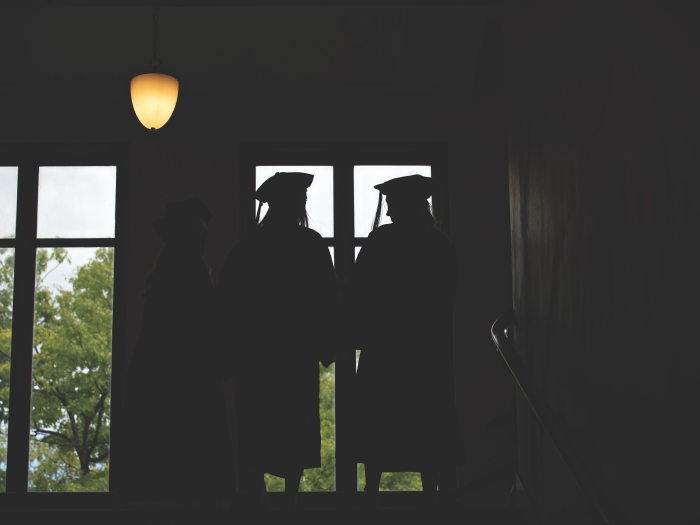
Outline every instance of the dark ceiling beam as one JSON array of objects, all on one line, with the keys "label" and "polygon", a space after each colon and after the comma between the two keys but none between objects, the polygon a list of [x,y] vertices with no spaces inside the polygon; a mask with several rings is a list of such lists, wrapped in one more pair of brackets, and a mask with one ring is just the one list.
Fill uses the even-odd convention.
[{"label": "dark ceiling beam", "polygon": [[468,6],[489,6],[503,3],[496,0],[159,0],[4,0],[1,8],[43,8],[76,7],[149,7],[157,6],[162,7],[231,7],[246,6],[250,7],[275,6],[297,7],[308,6],[326,7],[345,6],[457,6],[461,5]]}]

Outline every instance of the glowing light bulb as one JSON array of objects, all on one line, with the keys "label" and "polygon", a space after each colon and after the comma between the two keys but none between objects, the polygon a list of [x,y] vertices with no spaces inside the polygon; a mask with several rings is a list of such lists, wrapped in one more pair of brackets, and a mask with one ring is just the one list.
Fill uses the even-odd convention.
[{"label": "glowing light bulb", "polygon": [[178,96],[179,84],[178,80],[171,76],[159,73],[149,73],[135,76],[131,81],[131,101],[138,120],[147,128],[155,131],[166,124],[174,111]]}]

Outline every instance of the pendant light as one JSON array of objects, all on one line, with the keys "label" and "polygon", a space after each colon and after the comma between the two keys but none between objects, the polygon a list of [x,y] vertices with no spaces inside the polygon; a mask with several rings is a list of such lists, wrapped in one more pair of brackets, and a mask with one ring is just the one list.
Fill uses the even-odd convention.
[{"label": "pendant light", "polygon": [[179,82],[174,77],[157,72],[162,62],[157,58],[158,46],[158,8],[155,8],[154,17],[154,33],[153,56],[149,63],[153,72],[139,75],[133,78],[130,84],[132,105],[139,121],[147,128],[154,131],[166,124],[174,111],[178,96]]}]

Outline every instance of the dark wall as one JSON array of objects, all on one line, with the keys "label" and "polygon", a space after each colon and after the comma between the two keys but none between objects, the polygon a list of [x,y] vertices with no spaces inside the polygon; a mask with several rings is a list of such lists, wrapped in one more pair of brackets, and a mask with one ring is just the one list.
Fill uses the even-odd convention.
[{"label": "dark wall", "polygon": [[[510,183],[516,347],[599,485],[627,516],[630,523],[698,523],[700,512],[696,504],[699,432],[696,423],[700,384],[700,362],[696,338],[699,283],[698,195],[700,190],[697,123],[700,112],[696,101],[700,86],[699,51],[682,18],[662,8],[638,7],[634,9],[550,7],[504,10]],[[518,402],[520,476],[532,502],[545,523],[593,523],[567,473],[521,397]]]},{"label": "dark wall", "polygon": [[[503,49],[500,22],[490,15],[485,22],[484,33],[470,97],[471,103],[463,122],[465,137],[462,143],[450,142],[450,163],[464,166],[464,177],[451,177],[451,217],[459,227],[457,249],[460,262],[460,285],[457,297],[455,321],[456,364],[461,380],[458,386],[459,401],[467,417],[462,420],[469,453],[469,466],[464,469],[463,478],[476,473],[484,474],[515,461],[514,431],[515,387],[512,378],[499,357],[490,336],[490,325],[510,305],[511,287],[506,116],[505,110]],[[513,478],[508,475],[498,497],[496,483],[491,491],[495,500],[481,492],[474,494],[471,499],[476,505],[504,504]]]}]

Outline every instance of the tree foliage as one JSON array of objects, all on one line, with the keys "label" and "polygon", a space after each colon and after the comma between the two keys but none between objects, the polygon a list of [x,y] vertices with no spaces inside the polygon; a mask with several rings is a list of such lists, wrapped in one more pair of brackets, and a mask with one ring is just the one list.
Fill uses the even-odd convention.
[{"label": "tree foliage", "polygon": [[[32,372],[31,435],[30,448],[29,491],[104,491],[108,489],[109,425],[111,363],[113,248],[99,248],[88,262],[75,270],[64,289],[50,289],[45,278],[63,264],[70,262],[68,249],[56,248],[51,250],[38,250],[36,262],[35,313]],[[5,249],[0,255],[0,382],[0,432],[0,465],[5,463],[7,421],[9,406],[9,382],[14,254]]]},{"label": "tree foliage", "polygon": [[10,248],[0,248],[0,491],[6,490],[7,433],[9,398],[10,364],[11,337],[12,331],[12,310],[14,287],[14,250]]},{"label": "tree foliage", "polygon": [[[422,485],[420,473],[416,472],[383,472],[380,484],[380,491],[418,491],[422,490]],[[365,481],[365,471],[364,464],[358,464],[358,477],[360,490],[364,489]]]},{"label": "tree foliage", "polygon": [[78,268],[69,280],[70,286],[57,291],[49,290],[44,282],[52,264],[62,264],[68,256],[66,249],[56,248],[51,251],[39,250],[37,254],[37,282],[35,294],[35,328],[33,354],[32,431],[30,489],[40,491],[107,491],[109,447],[112,312],[114,252],[113,248],[99,248],[88,262]]}]

